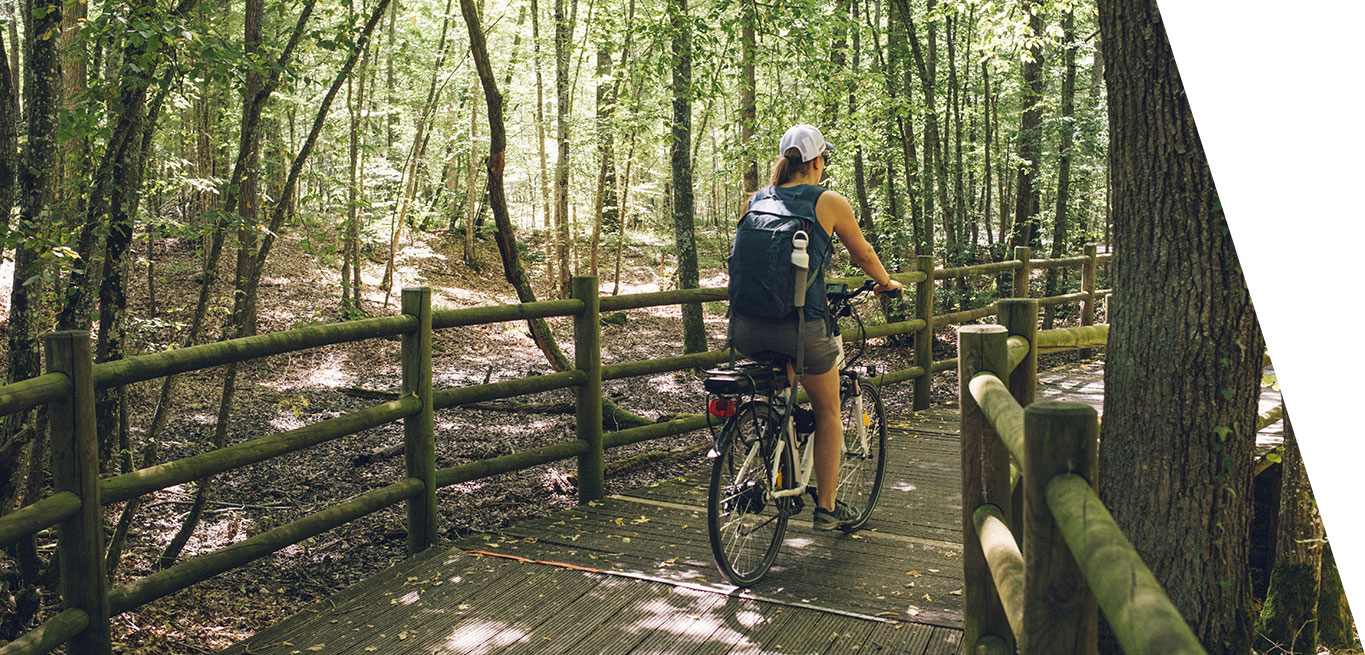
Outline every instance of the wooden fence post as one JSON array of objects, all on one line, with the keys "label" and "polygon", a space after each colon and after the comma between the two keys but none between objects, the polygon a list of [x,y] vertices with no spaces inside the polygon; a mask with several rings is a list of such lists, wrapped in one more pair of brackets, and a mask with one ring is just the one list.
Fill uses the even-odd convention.
[{"label": "wooden fence post", "polygon": [[51,441],[54,492],[71,491],[81,498],[80,512],[59,525],[58,556],[64,607],[84,610],[90,619],[87,628],[69,642],[70,652],[94,655],[109,655],[112,647],[109,622],[108,584],[104,566],[105,539],[99,481],[100,470],[98,438],[96,433],[95,398],[90,337],[86,330],[53,332],[45,336],[47,371],[66,374],[72,382],[71,394],[49,405],[48,412]]},{"label": "wooden fence post", "polygon": [[930,255],[918,255],[916,259],[916,270],[924,272],[927,278],[916,285],[916,318],[925,322],[925,327],[916,333],[915,342],[914,365],[923,369],[923,374],[915,380],[913,407],[916,411],[927,409],[931,402],[931,373],[933,362],[932,346],[934,339],[933,317],[934,313],[934,257]]},{"label": "wooden fence post", "polygon": [[1020,336],[1027,340],[1030,346],[1029,353],[1014,369],[1005,381],[1013,396],[1023,408],[1034,402],[1037,382],[1037,344],[1038,322],[1038,300],[1022,298],[999,299],[997,306],[997,322],[1006,328],[1009,336]]},{"label": "wooden fence post", "polygon": [[432,387],[432,350],[431,291],[428,286],[402,289],[402,314],[415,316],[418,321],[417,329],[402,336],[401,348],[402,394],[415,396],[422,401],[422,407],[417,414],[404,418],[406,477],[421,479],[424,485],[423,491],[409,500],[407,506],[408,534],[408,552],[412,554],[425,550],[437,541],[437,515],[435,469],[434,409]]},{"label": "wooden fence post", "polygon": [[[1083,253],[1089,260],[1083,265],[1082,274],[1082,292],[1088,294],[1087,298],[1082,301],[1081,326],[1093,325],[1095,321],[1097,299],[1095,295],[1096,277],[1096,269],[1097,243],[1086,243]],[[1078,354],[1082,359],[1092,357],[1091,349],[1081,349]]]},{"label": "wooden fence post", "polygon": [[1023,632],[1020,637],[1020,654],[1067,653],[1086,655],[1097,652],[1097,603],[1047,505],[1045,488],[1056,474],[1072,473],[1085,477],[1094,487],[1097,468],[1098,423],[1095,410],[1088,405],[1071,402],[1042,402],[1025,407],[1025,470],[1023,476],[1025,514],[1024,527],[1025,590]]},{"label": "wooden fence post", "polygon": [[969,325],[958,328],[958,363],[961,449],[962,453],[964,603],[964,644],[966,653],[975,653],[979,640],[993,635],[1004,641],[1008,652],[1013,652],[1014,638],[987,564],[975,527],[973,515],[980,505],[991,504],[998,506],[1002,516],[1011,517],[1010,456],[969,390],[968,383],[978,373],[1003,374],[1008,364],[1006,341],[1008,331],[1000,325]]},{"label": "wooden fence post", "polygon": [[579,503],[583,504],[602,497],[604,493],[603,437],[602,428],[602,384],[600,360],[600,304],[598,278],[591,276],[577,276],[572,279],[572,297],[584,301],[584,310],[574,317],[575,367],[586,374],[586,379],[578,388],[576,398],[576,437],[587,443],[588,449],[578,459]]},{"label": "wooden fence post", "polygon": [[1029,294],[1029,281],[1031,277],[1031,262],[1032,248],[1025,246],[1015,246],[1014,251],[1014,259],[1021,261],[1020,267],[1014,273],[1012,291],[1012,296],[1016,298],[1027,298]]}]

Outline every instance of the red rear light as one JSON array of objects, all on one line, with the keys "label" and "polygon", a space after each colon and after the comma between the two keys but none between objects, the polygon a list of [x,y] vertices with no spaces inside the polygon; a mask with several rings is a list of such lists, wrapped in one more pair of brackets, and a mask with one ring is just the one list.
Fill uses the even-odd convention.
[{"label": "red rear light", "polygon": [[711,415],[722,418],[729,418],[737,415],[738,404],[735,400],[720,398],[712,398],[708,404],[708,411]]}]

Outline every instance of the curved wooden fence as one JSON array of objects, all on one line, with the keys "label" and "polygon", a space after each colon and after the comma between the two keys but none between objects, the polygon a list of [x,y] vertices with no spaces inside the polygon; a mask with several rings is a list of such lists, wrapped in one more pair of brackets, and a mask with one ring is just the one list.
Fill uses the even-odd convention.
[{"label": "curved wooden fence", "polygon": [[[111,652],[109,617],[120,614],[384,508],[406,502],[409,552],[423,551],[436,541],[437,488],[577,457],[580,503],[603,495],[603,450],[705,428],[707,417],[699,415],[604,433],[602,426],[601,383],[606,380],[677,371],[720,363],[728,357],[727,350],[605,365],[600,362],[600,312],[726,300],[725,288],[712,288],[600,297],[595,277],[574,278],[572,299],[434,311],[429,288],[404,288],[400,315],[295,329],[93,364],[88,332],[58,332],[45,336],[46,375],[0,387],[0,416],[47,405],[52,452],[53,495],[0,518],[0,548],[56,526],[61,595],[65,609],[30,632],[0,648],[0,655],[40,655],[68,643],[73,654],[106,655]],[[402,389],[398,399],[305,426],[100,480],[94,409],[96,391],[184,372],[327,345],[400,335]],[[398,420],[404,423],[406,477],[294,521],[111,589],[104,571],[103,506],[301,450]],[[1093,324],[1096,302],[1110,291],[1094,289],[1095,267],[1113,257],[1087,245],[1083,256],[1032,261],[1029,248],[1017,248],[1012,261],[936,270],[932,256],[918,257],[916,270],[893,276],[906,285],[915,284],[916,317],[903,321],[865,327],[866,337],[915,334],[914,366],[881,375],[881,384],[915,380],[915,409],[928,407],[930,375],[960,366],[957,359],[932,360],[932,327],[965,323],[996,314],[996,304],[937,316],[933,312],[934,282],[1014,271],[1013,294],[1026,297],[1030,272],[1063,265],[1082,268],[1082,293],[1039,299],[1039,303],[1082,302],[1082,324]],[[548,375],[440,390],[432,385],[432,330],[553,316],[573,316],[576,368]],[[440,469],[435,468],[434,411],[470,403],[571,387],[576,389],[576,439]],[[1059,336],[1050,344],[1027,349],[1031,352],[1076,348],[1079,340]]]},{"label": "curved wooden fence", "polygon": [[1079,347],[1104,345],[1108,335],[1103,326],[1036,332],[1037,301],[1028,299],[1000,300],[1001,324],[959,327],[959,366],[964,507],[964,623],[966,652],[994,654],[1091,653],[1096,652],[1097,609],[1101,609],[1125,653],[1204,654],[1204,649],[1099,499],[1095,489],[1098,464],[1098,424],[1096,411],[1088,405],[1066,402],[1033,402],[1037,352],[1063,341]]}]

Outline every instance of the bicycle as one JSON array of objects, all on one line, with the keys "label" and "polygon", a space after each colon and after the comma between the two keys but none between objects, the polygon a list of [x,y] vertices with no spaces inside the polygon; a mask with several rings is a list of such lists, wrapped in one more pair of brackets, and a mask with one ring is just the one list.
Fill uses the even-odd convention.
[{"label": "bicycle", "polygon": [[[734,585],[747,588],[760,580],[771,568],[784,537],[788,519],[804,509],[804,493],[817,494],[811,482],[814,456],[814,413],[788,399],[793,390],[787,375],[785,361],[770,360],[752,364],[709,370],[704,386],[712,396],[708,401],[708,415],[725,419],[711,454],[714,459],[708,494],[707,528],[714,557],[722,575]],[[885,466],[885,410],[877,387],[869,379],[877,374],[873,366],[854,366],[867,346],[862,337],[856,356],[845,359],[841,335],[838,366],[840,379],[840,414],[844,432],[836,499],[861,510],[857,520],[842,529],[850,533],[865,526],[880,496]],[[853,317],[863,333],[851,300],[873,288],[874,282],[868,278],[861,287],[850,291],[845,283],[826,285],[830,317]]]}]

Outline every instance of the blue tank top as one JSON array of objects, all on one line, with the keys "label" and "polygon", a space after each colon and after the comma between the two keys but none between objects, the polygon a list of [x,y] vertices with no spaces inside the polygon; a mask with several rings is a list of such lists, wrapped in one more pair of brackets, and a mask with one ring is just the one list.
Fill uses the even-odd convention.
[{"label": "blue tank top", "polygon": [[807,290],[804,311],[807,320],[816,320],[824,318],[827,312],[827,300],[825,290],[824,273],[832,248],[832,240],[817,218],[815,207],[819,197],[826,189],[816,185],[802,184],[788,187],[765,187],[756,191],[750,202],[750,206],[761,200],[774,199],[782,203],[790,214],[810,218],[816,228],[813,234],[809,234],[807,250],[810,256],[810,270],[815,279]]}]

